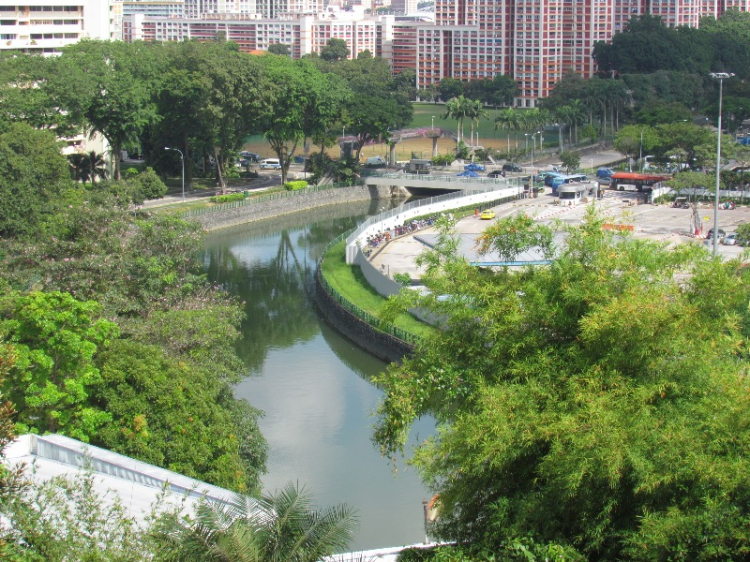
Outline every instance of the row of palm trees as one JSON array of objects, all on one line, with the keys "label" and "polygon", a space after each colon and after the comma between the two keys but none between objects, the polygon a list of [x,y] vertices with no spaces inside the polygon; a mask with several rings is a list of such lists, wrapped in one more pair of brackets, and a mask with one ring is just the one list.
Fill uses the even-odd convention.
[{"label": "row of palm trees", "polygon": [[[599,81],[585,90],[589,95],[584,99],[570,99],[564,103],[551,104],[549,109],[543,107],[530,109],[507,108],[500,111],[495,118],[495,129],[506,130],[508,137],[508,146],[510,150],[510,134],[522,132],[531,133],[552,125],[558,128],[559,149],[563,151],[565,140],[564,130],[568,135],[568,144],[578,143],[578,127],[586,123],[591,124],[598,122],[600,135],[616,132],[619,127],[620,110],[629,103],[630,95],[621,84],[611,84],[606,81]],[[481,101],[468,99],[462,95],[449,100],[446,104],[443,119],[450,118],[458,121],[457,141],[463,140],[463,125],[465,120],[471,120],[473,140],[474,126],[482,118],[489,118]]]},{"label": "row of palm trees", "polygon": [[457,142],[463,141],[463,124],[467,118],[471,124],[471,137],[473,145],[474,131],[474,126],[478,123],[481,118],[488,118],[488,114],[480,100],[472,100],[461,95],[446,102],[443,119],[453,119],[457,120],[457,133],[456,138]]},{"label": "row of palm trees", "polygon": [[495,119],[495,128],[505,130],[508,136],[508,146],[510,150],[510,134],[512,133],[536,131],[550,125],[558,126],[558,137],[560,151],[564,149],[564,129],[568,130],[568,143],[572,144],[578,141],[578,127],[589,120],[589,111],[580,100],[574,100],[570,104],[551,110],[540,108],[524,110],[513,108],[507,108],[500,111]]}]

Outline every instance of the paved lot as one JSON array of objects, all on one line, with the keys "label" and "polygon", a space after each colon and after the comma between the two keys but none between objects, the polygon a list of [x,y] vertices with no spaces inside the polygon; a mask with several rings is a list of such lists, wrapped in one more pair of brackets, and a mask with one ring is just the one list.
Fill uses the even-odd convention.
[{"label": "paved lot", "polygon": [[[563,207],[552,204],[555,199],[549,193],[534,199],[527,199],[494,207],[496,219],[523,212],[546,224],[557,220],[570,224],[580,224],[588,205],[596,205],[602,212],[616,220],[634,225],[634,236],[651,238],[674,243],[684,243],[711,244],[711,242],[690,236],[692,209],[679,209],[664,205],[653,205],[644,203],[644,196],[633,192],[606,191],[602,199],[573,207]],[[427,247],[414,237],[415,233],[392,241],[379,251],[372,260],[373,264],[387,272],[391,277],[397,273],[408,273],[414,278],[420,277],[421,273],[414,263],[415,257]],[[471,241],[492,222],[468,216],[457,223],[457,232],[464,240],[462,251],[469,259],[473,258]],[[738,224],[750,222],[750,207],[737,207],[735,210],[719,210],[719,227],[728,233],[733,232]],[[708,205],[699,207],[699,213],[705,232],[713,226],[713,207]],[[719,254],[727,258],[733,258],[738,256],[746,249],[738,246],[726,246],[719,244]],[[425,229],[416,235],[428,239],[435,229]]]}]

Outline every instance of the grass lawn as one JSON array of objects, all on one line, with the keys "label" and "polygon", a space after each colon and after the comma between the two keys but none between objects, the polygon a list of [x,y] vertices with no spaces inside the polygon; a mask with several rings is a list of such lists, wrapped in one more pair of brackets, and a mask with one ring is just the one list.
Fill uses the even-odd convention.
[{"label": "grass lawn", "polygon": [[[370,314],[378,317],[386,300],[371,287],[362,274],[360,267],[347,265],[345,259],[345,240],[330,247],[322,262],[322,272],[325,278],[335,290],[349,301]],[[427,337],[434,333],[434,328],[418,320],[409,314],[401,314],[394,322],[395,326],[419,337]]]}]

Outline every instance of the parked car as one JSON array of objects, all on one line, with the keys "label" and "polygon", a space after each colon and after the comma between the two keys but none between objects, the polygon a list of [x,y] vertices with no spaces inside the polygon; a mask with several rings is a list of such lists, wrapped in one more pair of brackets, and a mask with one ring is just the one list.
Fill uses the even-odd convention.
[{"label": "parked car", "polygon": [[736,234],[734,233],[730,233],[723,238],[721,242],[725,245],[737,245]]},{"label": "parked car", "polygon": [[478,163],[473,162],[466,165],[465,164],[464,170],[467,171],[471,171],[476,172],[483,171],[485,170],[485,166]]},{"label": "parked car", "polygon": [[522,168],[518,165],[514,163],[506,163],[502,166],[502,170],[508,172],[506,171],[515,172],[523,172]]},{"label": "parked car", "polygon": [[[726,234],[726,232],[722,229],[718,229],[718,240],[720,241],[725,238]],[[714,230],[712,227],[708,232],[707,237],[708,239],[712,239],[714,234]]]},{"label": "parked car", "polygon": [[259,154],[253,152],[247,151],[241,151],[240,154],[241,158],[248,160],[252,162],[257,162],[261,159]]},{"label": "parked car", "polygon": [[267,158],[260,161],[260,169],[281,169],[281,165],[279,159],[275,158]]},{"label": "parked car", "polygon": [[504,171],[500,170],[493,170],[487,174],[487,178],[488,177],[492,178],[505,177],[505,175]]},{"label": "parked car", "polygon": [[482,211],[480,218],[483,220],[490,220],[494,218],[495,218],[496,214],[493,210],[489,209]]},{"label": "parked car", "polygon": [[465,171],[457,174],[457,176],[462,177],[471,177],[475,178],[480,176],[476,173],[476,172],[468,170]]}]

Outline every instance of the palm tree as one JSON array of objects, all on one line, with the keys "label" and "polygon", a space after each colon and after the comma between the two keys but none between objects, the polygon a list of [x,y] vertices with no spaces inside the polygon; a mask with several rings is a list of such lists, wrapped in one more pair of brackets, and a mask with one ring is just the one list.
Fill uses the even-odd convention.
[{"label": "palm tree", "polygon": [[290,482],[283,490],[273,496],[256,499],[237,494],[228,505],[211,502],[201,503],[197,509],[194,521],[174,520],[154,533],[158,551],[168,560],[188,562],[314,562],[345,549],[353,536],[356,520],[352,510],[344,505],[318,512],[312,510],[311,497],[303,490]]},{"label": "palm tree", "polygon": [[91,179],[91,169],[90,162],[88,155],[77,153],[68,155],[68,159],[71,170],[72,177],[74,181],[85,183]]},{"label": "palm tree", "polygon": [[94,151],[90,151],[86,157],[88,160],[92,183],[93,185],[98,177],[103,180],[107,179],[107,175],[106,162],[102,154],[98,154]]},{"label": "palm tree", "polygon": [[463,141],[463,122],[467,115],[467,111],[470,111],[470,104],[473,102],[461,95],[446,102],[446,111],[442,118],[444,119],[448,118],[457,120],[457,142]]},{"label": "palm tree", "polygon": [[[517,132],[521,129],[521,122],[522,120],[520,112],[514,108],[508,108],[500,111],[495,119],[495,128],[503,128],[507,133],[507,141],[508,145],[507,148],[510,152],[510,131]],[[516,138],[516,148],[518,141]]]},{"label": "palm tree", "polygon": [[466,115],[471,121],[471,137],[473,143],[475,123],[477,126],[481,117],[488,118],[488,113],[484,109],[481,100],[474,100],[466,99]]}]

